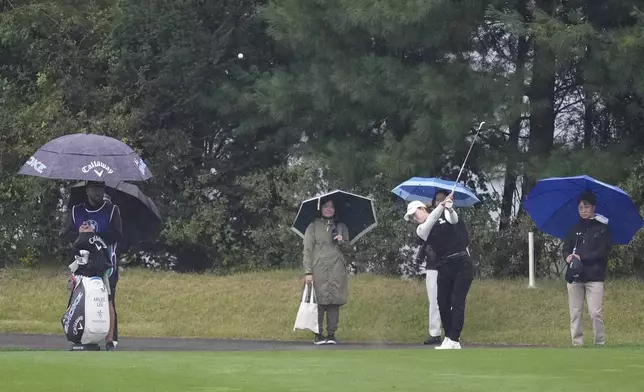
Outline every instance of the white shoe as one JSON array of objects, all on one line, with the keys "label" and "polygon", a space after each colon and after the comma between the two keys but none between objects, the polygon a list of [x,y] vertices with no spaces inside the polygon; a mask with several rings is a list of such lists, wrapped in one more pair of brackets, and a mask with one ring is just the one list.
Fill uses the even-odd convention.
[{"label": "white shoe", "polygon": [[440,346],[436,347],[435,348],[435,349],[440,350],[452,350],[457,349],[455,350],[460,350],[461,348],[460,342],[456,342],[451,340],[450,338],[446,337]]}]

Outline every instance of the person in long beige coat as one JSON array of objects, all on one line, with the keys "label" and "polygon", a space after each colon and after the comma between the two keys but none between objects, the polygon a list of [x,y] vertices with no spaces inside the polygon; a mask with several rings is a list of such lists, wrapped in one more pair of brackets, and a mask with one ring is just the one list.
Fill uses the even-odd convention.
[{"label": "person in long beige coat", "polygon": [[[307,284],[313,284],[314,289],[318,304],[318,311],[319,333],[315,335],[314,341],[316,345],[338,343],[335,334],[338,327],[340,307],[347,303],[348,291],[348,264],[344,256],[354,250],[349,242],[349,234],[347,226],[343,223],[336,221],[335,210],[332,199],[321,205],[321,216],[310,223],[305,232],[303,256],[303,265]],[[323,336],[323,325],[325,313],[327,324],[327,335]]]}]

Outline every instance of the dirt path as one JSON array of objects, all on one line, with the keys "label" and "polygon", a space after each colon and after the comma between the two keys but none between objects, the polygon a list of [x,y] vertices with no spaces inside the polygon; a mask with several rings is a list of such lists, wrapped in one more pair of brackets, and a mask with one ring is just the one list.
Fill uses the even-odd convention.
[{"label": "dirt path", "polygon": [[[433,349],[433,346],[425,346],[420,343],[416,344],[407,344],[376,342],[361,343],[349,342],[336,345],[314,346],[312,342],[292,341],[244,340],[180,338],[152,338],[122,337],[118,346],[118,351],[237,351],[294,350],[331,349],[339,350],[358,349]],[[65,351],[70,349],[71,345],[63,335],[44,335],[0,333],[0,350],[44,350]],[[501,347],[506,348],[526,348],[532,346],[464,344],[464,348],[484,347],[489,348]]]}]

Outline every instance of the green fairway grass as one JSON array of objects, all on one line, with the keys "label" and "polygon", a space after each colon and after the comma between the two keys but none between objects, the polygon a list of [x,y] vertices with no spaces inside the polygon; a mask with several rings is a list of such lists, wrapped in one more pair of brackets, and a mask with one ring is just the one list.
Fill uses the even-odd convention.
[{"label": "green fairway grass", "polygon": [[644,349],[472,349],[457,351],[418,350],[348,351],[334,350],[254,352],[145,352],[0,352],[0,382],[2,392],[66,392],[193,391],[324,391],[332,392],[419,391],[536,391],[592,392],[597,391],[642,392],[644,385]]}]

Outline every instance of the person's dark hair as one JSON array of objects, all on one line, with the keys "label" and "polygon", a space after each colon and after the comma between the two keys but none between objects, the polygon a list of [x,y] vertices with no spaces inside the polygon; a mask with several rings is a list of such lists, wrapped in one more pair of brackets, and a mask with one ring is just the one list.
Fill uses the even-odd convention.
[{"label": "person's dark hair", "polygon": [[584,201],[591,205],[595,206],[596,204],[596,198],[593,192],[589,190],[586,190],[585,192],[580,195],[577,199],[578,204]]},{"label": "person's dark hair", "polygon": [[443,194],[446,198],[449,194],[446,190],[442,189],[438,189],[435,193],[434,197],[432,201],[432,206],[435,207],[437,203],[436,202],[438,194]]},{"label": "person's dark hair", "polygon": [[[333,199],[321,199],[320,202],[320,207],[315,213],[315,217],[318,218],[322,218],[322,209],[327,202],[330,201],[333,203],[333,207],[335,207],[335,201],[334,203]],[[338,212],[337,209],[333,215],[334,219],[338,214]]]}]

